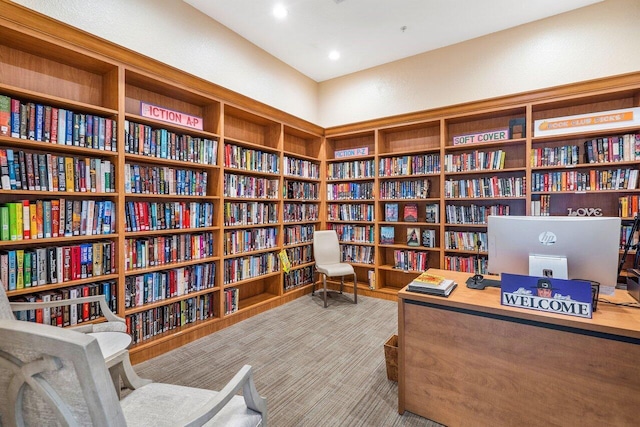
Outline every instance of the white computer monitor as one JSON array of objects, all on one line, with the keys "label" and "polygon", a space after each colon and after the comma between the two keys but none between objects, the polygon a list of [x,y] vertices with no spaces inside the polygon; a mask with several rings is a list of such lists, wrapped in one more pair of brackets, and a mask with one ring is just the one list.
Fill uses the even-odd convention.
[{"label": "white computer monitor", "polygon": [[617,281],[621,224],[619,217],[572,217],[542,216],[488,216],[488,271],[495,274],[508,273],[537,276],[547,276],[565,279],[578,279],[594,281],[600,283],[600,294],[613,294]]}]

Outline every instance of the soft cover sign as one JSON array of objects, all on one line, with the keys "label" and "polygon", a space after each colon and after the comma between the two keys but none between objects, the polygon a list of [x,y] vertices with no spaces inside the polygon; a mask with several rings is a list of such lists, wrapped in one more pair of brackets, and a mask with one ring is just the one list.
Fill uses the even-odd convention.
[{"label": "soft cover sign", "polygon": [[587,281],[558,279],[554,278],[529,276],[502,273],[501,278],[501,301],[502,305],[542,311],[586,318],[592,318],[592,296],[591,283]]}]

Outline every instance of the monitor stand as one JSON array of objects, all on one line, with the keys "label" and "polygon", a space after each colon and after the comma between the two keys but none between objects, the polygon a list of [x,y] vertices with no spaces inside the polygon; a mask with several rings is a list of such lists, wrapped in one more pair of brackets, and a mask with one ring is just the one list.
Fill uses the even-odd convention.
[{"label": "monitor stand", "polygon": [[529,256],[529,275],[537,277],[545,277],[563,279],[568,279],[568,269],[567,258],[564,256],[559,256],[537,255],[534,254]]}]

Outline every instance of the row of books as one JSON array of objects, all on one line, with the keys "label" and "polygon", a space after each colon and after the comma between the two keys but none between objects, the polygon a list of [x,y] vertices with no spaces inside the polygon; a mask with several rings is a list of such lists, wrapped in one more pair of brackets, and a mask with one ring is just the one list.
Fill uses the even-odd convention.
[{"label": "row of books", "polygon": [[526,195],[525,182],[525,177],[504,177],[492,176],[472,179],[452,180],[445,181],[445,198],[486,198],[509,197],[522,197]]},{"label": "row of books", "polygon": [[125,204],[125,231],[129,232],[148,231],[210,227],[213,225],[213,204],[210,202],[159,202],[127,201]]},{"label": "row of books", "polygon": [[262,177],[258,177],[246,175],[240,175],[224,173],[224,197],[255,198],[278,199],[280,186],[279,179],[271,179]]},{"label": "row of books", "polygon": [[620,240],[620,248],[623,249],[627,244],[634,245],[638,244],[640,240],[639,235],[640,230],[635,230],[633,236],[631,233],[634,226],[630,225],[623,224],[621,227]]},{"label": "row of books", "polygon": [[70,200],[64,198],[60,199],[11,202],[0,206],[0,241],[8,241],[33,240],[37,239],[91,235],[106,235],[115,232],[115,212],[112,201],[90,200]]},{"label": "row of books", "polygon": [[549,194],[543,195],[538,196],[540,197],[536,200],[531,200],[531,215],[536,216],[550,216],[550,200],[551,196]]},{"label": "row of books", "polygon": [[460,172],[482,170],[495,170],[504,169],[505,165],[506,153],[504,150],[499,150],[487,152],[477,150],[472,152],[455,154],[445,154],[445,172]]},{"label": "row of books", "polygon": [[532,191],[549,191],[553,192],[562,191],[586,191],[609,190],[629,190],[637,188],[638,176],[638,169],[625,168],[625,169],[596,170],[576,171],[577,170],[548,172],[543,173],[537,172],[532,173]]},{"label": "row of books", "polygon": [[189,169],[178,169],[170,167],[150,166],[126,163],[125,166],[125,193],[130,194],[150,194],[203,196],[207,195],[207,179],[208,175],[206,171],[200,171]]},{"label": "row of books", "polygon": [[487,252],[488,248],[487,232],[453,231],[445,231],[445,249],[450,250],[478,251],[478,243],[480,243],[480,251]]},{"label": "row of books", "polygon": [[445,210],[446,220],[447,224],[487,224],[487,217],[490,215],[510,215],[510,206],[505,204],[498,204],[489,206],[472,204],[468,205],[459,205],[447,204]]},{"label": "row of books", "polygon": [[111,274],[116,272],[115,253],[115,244],[110,241],[65,246],[9,250],[0,252],[0,279],[8,291],[59,283]]},{"label": "row of books", "polygon": [[319,217],[319,204],[289,203],[284,203],[283,222],[307,222],[318,221]]},{"label": "row of books", "polygon": [[224,290],[224,311],[225,315],[228,315],[237,312],[239,308],[239,289],[231,287]]},{"label": "row of books", "polygon": [[328,221],[374,221],[374,206],[371,204],[329,204],[327,208],[328,210]]},{"label": "row of books", "polygon": [[284,176],[314,179],[320,179],[320,167],[319,163],[312,162],[308,160],[304,160],[284,155]]},{"label": "row of books", "polygon": [[374,182],[352,182],[350,183],[346,182],[344,183],[331,183],[327,184],[327,200],[373,200],[374,196]]},{"label": "row of books", "polygon": [[115,192],[115,165],[109,161],[96,158],[82,158],[39,153],[8,149],[0,149],[0,170],[1,178],[0,182],[3,190],[55,191],[68,192]]},{"label": "row of books", "polygon": [[[28,321],[61,327],[72,326],[94,320],[103,315],[98,302],[87,302],[56,307],[19,311],[14,313],[18,320]],[[13,298],[12,301],[19,302],[44,302],[68,300],[73,300],[82,297],[97,295],[103,295],[111,311],[116,312],[117,308],[116,291],[117,287],[114,281],[87,284],[63,289],[25,295]]]},{"label": "row of books", "polygon": [[437,154],[423,154],[419,155],[409,155],[393,157],[388,157],[380,159],[379,164],[379,174],[381,177],[404,176],[423,174],[434,174],[440,172],[440,156]]},{"label": "row of books", "polygon": [[251,171],[278,174],[280,170],[279,165],[279,154],[271,152],[267,152],[227,143],[224,146],[224,167],[239,169]]},{"label": "row of books", "polygon": [[291,248],[286,248],[287,255],[290,261],[290,266],[295,266],[303,264],[313,262],[313,248],[311,244],[308,245],[298,246]]},{"label": "row of books", "polygon": [[280,268],[278,255],[274,251],[269,253],[233,258],[224,260],[224,284],[228,284],[247,279],[279,271]]},{"label": "row of books", "polygon": [[215,263],[207,263],[176,268],[166,271],[153,272],[135,276],[128,276],[125,280],[125,308],[130,308],[142,306],[142,305],[188,294],[194,292],[215,287],[215,279],[216,267]]},{"label": "row of books", "polygon": [[278,222],[278,205],[275,203],[253,202],[225,202],[223,208],[224,226],[255,225],[259,225],[274,224]]},{"label": "row of books", "polygon": [[141,124],[127,120],[125,120],[125,152],[135,154],[208,165],[217,165],[218,140],[198,137],[173,132],[166,129],[155,129],[150,126]]},{"label": "row of books", "polygon": [[364,264],[374,264],[374,246],[362,246],[347,244],[340,244],[341,260],[344,262],[350,262]]},{"label": "row of books", "polygon": [[313,266],[308,266],[298,269],[292,270],[288,273],[284,275],[284,279],[283,283],[284,291],[289,291],[302,286],[313,283],[315,274]]},{"label": "row of books", "polygon": [[268,249],[278,246],[278,228],[274,227],[268,227],[266,228],[259,228],[232,230],[224,232],[224,255],[238,254],[252,251]]},{"label": "row of books", "polygon": [[429,252],[410,250],[393,250],[393,265],[395,269],[406,271],[423,271],[428,268]]},{"label": "row of books", "polygon": [[185,326],[189,324],[215,317],[216,306],[214,294],[205,294],[197,297],[193,297],[178,301],[165,305],[129,315],[126,316],[127,331],[132,337],[132,343],[137,344],[171,330]]},{"label": "row of books", "polygon": [[640,200],[640,196],[636,195],[629,195],[625,196],[620,196],[618,205],[619,209],[619,216],[623,218],[634,218],[638,214],[639,210]]},{"label": "row of books", "polygon": [[487,267],[488,261],[486,257],[480,257],[477,261],[476,256],[461,256],[445,255],[444,260],[444,269],[448,270],[472,273],[487,274]]},{"label": "row of books", "polygon": [[376,173],[375,168],[375,163],[373,159],[368,160],[362,160],[348,161],[328,164],[328,179],[331,180],[347,179],[370,178],[374,178]]},{"label": "row of books", "polygon": [[319,183],[294,181],[288,180],[285,183],[285,199],[319,200],[320,195],[319,188],[320,188]]},{"label": "row of books", "polygon": [[214,235],[210,231],[198,234],[177,234],[165,236],[158,236],[139,238],[129,238],[125,239],[125,269],[126,271],[201,259],[205,259],[214,256]]},{"label": "row of books", "polygon": [[[406,230],[406,245],[411,246],[420,246],[420,237],[422,240],[422,246],[432,248],[437,246],[436,241],[436,231],[433,229],[422,229],[415,227],[408,227]],[[381,245],[392,245],[396,244],[395,227],[391,226],[380,226],[380,239],[379,241]]]},{"label": "row of books", "polygon": [[42,104],[21,100],[4,95],[0,95],[0,135],[61,145],[68,145],[91,148],[109,151],[117,151],[117,124],[115,120],[94,115],[82,113]]},{"label": "row of books", "polygon": [[315,229],[315,225],[293,225],[289,226],[284,226],[284,245],[290,245],[299,244],[313,241],[313,236]]},{"label": "row of books", "polygon": [[380,183],[379,194],[380,199],[425,199],[430,197],[431,184],[429,179],[423,178],[425,179],[411,180],[402,180],[384,181]]},{"label": "row of books", "polygon": [[583,142],[585,151],[584,158],[585,163],[599,163],[625,161],[632,161],[640,159],[640,133],[635,134],[627,134],[620,136],[597,138]]},{"label": "row of books", "polygon": [[579,152],[579,147],[576,145],[563,145],[565,146],[532,148],[531,151],[531,166],[534,167],[559,166],[565,166],[576,165],[580,163]]},{"label": "row of books", "polygon": [[327,229],[331,230],[335,230],[339,241],[343,242],[364,243],[374,244],[375,227],[371,225],[334,224],[331,224],[327,224]]}]

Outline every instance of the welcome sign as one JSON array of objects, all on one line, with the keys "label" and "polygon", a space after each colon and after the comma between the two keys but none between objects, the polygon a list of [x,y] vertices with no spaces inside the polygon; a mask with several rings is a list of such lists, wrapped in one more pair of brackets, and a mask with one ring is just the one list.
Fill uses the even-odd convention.
[{"label": "welcome sign", "polygon": [[501,277],[501,305],[535,310],[587,318],[592,318],[592,291],[590,282],[578,280],[566,280],[553,278],[519,275],[503,273]]}]

